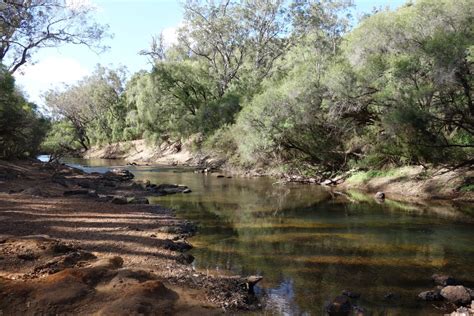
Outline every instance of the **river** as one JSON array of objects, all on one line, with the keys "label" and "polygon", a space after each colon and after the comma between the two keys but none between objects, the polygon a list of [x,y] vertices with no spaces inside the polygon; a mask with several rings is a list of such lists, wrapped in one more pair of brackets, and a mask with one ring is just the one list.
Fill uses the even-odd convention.
[{"label": "river", "polygon": [[[198,222],[199,232],[191,241],[195,248],[190,252],[197,258],[193,264],[196,269],[218,273],[230,273],[244,275],[262,275],[265,279],[258,285],[257,294],[265,298],[267,313],[293,315],[323,315],[326,304],[344,290],[359,292],[361,297],[353,301],[373,315],[443,315],[433,304],[417,301],[418,292],[434,288],[429,276],[436,272],[448,273],[464,281],[467,286],[474,286],[474,209],[473,205],[454,207],[448,204],[424,205],[412,205],[389,201],[380,205],[370,197],[359,193],[352,193],[348,198],[331,193],[317,185],[277,184],[274,178],[218,178],[214,175],[196,174],[190,169],[154,166],[138,167],[126,166],[140,180],[150,180],[153,184],[170,183],[185,184],[194,191],[190,194],[181,194],[151,198],[151,202],[175,209],[178,216]],[[113,160],[68,160],[69,164],[91,171],[103,172],[123,162]]]}]

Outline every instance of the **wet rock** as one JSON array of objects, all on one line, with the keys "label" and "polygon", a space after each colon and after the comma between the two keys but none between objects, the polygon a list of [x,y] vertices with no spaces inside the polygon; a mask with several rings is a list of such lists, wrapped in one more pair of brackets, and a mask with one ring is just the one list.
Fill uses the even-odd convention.
[{"label": "wet rock", "polygon": [[470,307],[460,307],[455,311],[448,315],[453,316],[470,316],[474,315],[474,301],[472,301]]},{"label": "wet rock", "polygon": [[440,274],[433,274],[432,277],[431,277],[435,284],[441,285],[442,286],[457,285],[461,285],[461,282],[457,280],[453,277],[448,275]]},{"label": "wet rock", "polygon": [[122,196],[117,196],[112,198],[111,203],[121,205],[126,204],[128,203],[127,198],[126,198]]},{"label": "wet rock", "polygon": [[441,301],[443,298],[440,293],[440,290],[434,290],[430,291],[426,291],[422,292],[418,295],[418,298],[424,301]]},{"label": "wet rock", "polygon": [[143,197],[134,197],[127,203],[132,204],[149,204],[149,200],[147,198]]},{"label": "wet rock", "polygon": [[254,294],[254,286],[264,278],[261,276],[248,276],[246,280],[246,284],[248,291],[250,294]]},{"label": "wet rock", "polygon": [[471,300],[471,293],[463,286],[460,285],[456,286],[447,286],[442,289],[440,293],[443,298],[447,301],[455,304],[462,305],[469,303]]},{"label": "wet rock", "polygon": [[225,176],[221,174],[219,174],[215,177],[220,178],[224,178]]},{"label": "wet rock", "polygon": [[134,175],[129,171],[125,169],[120,169],[116,168],[118,169],[113,169],[105,173],[104,176],[107,179],[117,181],[126,181],[130,180],[134,178]]},{"label": "wet rock", "polygon": [[385,198],[385,193],[383,192],[377,192],[374,197],[376,198],[374,199],[380,200],[384,200]]},{"label": "wet rock", "polygon": [[183,252],[188,250],[192,249],[192,245],[188,244],[190,243],[182,242],[174,242],[171,240],[168,239],[164,241],[164,245],[163,248],[168,250],[175,251]]},{"label": "wet rock", "polygon": [[355,299],[360,298],[361,294],[357,292],[355,292],[348,290],[344,290],[342,293],[342,295],[347,296],[347,297]]},{"label": "wet rock", "polygon": [[333,316],[347,316],[351,314],[352,310],[352,305],[348,297],[344,296],[337,296],[326,308],[328,315]]},{"label": "wet rock", "polygon": [[177,260],[177,262],[184,264],[190,264],[194,261],[195,257],[190,254],[186,253],[181,253],[183,254],[180,254],[176,260]]},{"label": "wet rock", "polygon": [[155,185],[150,185],[147,189],[147,190],[156,194],[163,195],[173,194],[180,193],[190,193],[191,191],[188,187],[184,185],[170,184],[161,184],[157,186]]}]

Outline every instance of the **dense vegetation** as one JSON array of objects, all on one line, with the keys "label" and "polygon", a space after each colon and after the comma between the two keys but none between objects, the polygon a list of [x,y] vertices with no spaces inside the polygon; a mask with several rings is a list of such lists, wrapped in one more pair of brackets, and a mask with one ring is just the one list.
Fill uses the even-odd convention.
[{"label": "dense vegetation", "polygon": [[49,125],[49,121],[41,116],[36,110],[36,104],[28,103],[19,90],[15,89],[14,79],[4,67],[0,65],[0,158],[22,158],[37,155],[39,147],[44,138]]},{"label": "dense vegetation", "polygon": [[459,165],[474,162],[474,142],[473,66],[474,58],[474,8],[470,0],[419,0],[408,3],[396,10],[380,10],[364,16],[356,26],[352,26],[350,1],[283,0],[210,1],[189,0],[184,3],[184,23],[180,30],[178,44],[166,46],[161,36],[154,38],[150,49],[142,51],[153,63],[153,70],[136,73],[127,81],[123,69],[114,70],[98,67],[96,72],[76,85],[48,92],[46,102],[57,118],[47,138],[47,148],[77,150],[112,142],[145,138],[154,143],[195,139],[195,148],[215,152],[227,157],[233,164],[245,167],[283,168],[313,174],[345,170],[355,167],[380,167],[388,165],[421,164],[444,164]]}]

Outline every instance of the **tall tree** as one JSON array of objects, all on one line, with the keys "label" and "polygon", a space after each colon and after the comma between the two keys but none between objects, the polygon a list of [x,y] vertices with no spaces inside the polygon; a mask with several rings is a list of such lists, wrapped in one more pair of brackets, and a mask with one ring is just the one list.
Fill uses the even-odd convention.
[{"label": "tall tree", "polygon": [[8,67],[10,73],[14,73],[23,65],[29,61],[34,53],[39,49],[47,47],[55,47],[66,43],[84,45],[94,49],[104,49],[105,47],[100,45],[100,41],[107,36],[107,27],[94,22],[91,15],[94,8],[79,1],[71,0],[5,0],[0,3],[0,45],[0,61]]}]

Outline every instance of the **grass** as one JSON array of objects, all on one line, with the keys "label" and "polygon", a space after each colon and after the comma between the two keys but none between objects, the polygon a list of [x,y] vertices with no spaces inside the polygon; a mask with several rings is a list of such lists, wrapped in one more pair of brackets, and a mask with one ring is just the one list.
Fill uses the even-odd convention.
[{"label": "grass", "polygon": [[366,182],[374,178],[389,177],[393,177],[402,176],[404,175],[402,170],[398,169],[388,169],[386,170],[377,170],[363,171],[357,172],[352,175],[348,179],[347,181],[354,183],[361,183]]},{"label": "grass", "polygon": [[462,192],[473,192],[474,190],[474,184],[467,184],[462,186],[461,186],[459,190]]}]

